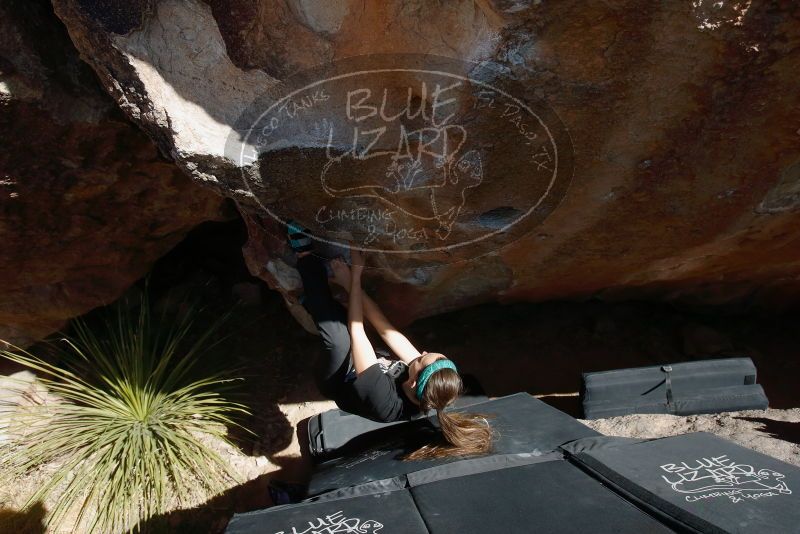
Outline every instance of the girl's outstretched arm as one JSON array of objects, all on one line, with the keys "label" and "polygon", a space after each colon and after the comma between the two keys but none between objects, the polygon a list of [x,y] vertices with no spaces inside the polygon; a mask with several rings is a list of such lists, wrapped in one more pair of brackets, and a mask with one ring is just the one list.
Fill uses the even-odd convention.
[{"label": "girl's outstretched arm", "polygon": [[[421,355],[408,338],[396,329],[385,316],[379,306],[361,288],[363,313],[384,341],[400,360],[408,364]],[[349,292],[352,278],[346,263],[342,260],[337,258],[332,263],[336,282]]]},{"label": "girl's outstretched arm", "polygon": [[370,322],[390,349],[404,362],[408,364],[422,354],[413,346],[408,338],[394,327],[385,316],[379,307],[367,294],[362,292],[365,312]]},{"label": "girl's outstretched arm", "polygon": [[351,256],[353,263],[351,270],[351,284],[349,296],[348,319],[353,360],[356,372],[359,375],[378,361],[373,348],[366,334],[364,326],[361,281],[361,275],[363,268],[363,259],[359,251],[351,249]]}]

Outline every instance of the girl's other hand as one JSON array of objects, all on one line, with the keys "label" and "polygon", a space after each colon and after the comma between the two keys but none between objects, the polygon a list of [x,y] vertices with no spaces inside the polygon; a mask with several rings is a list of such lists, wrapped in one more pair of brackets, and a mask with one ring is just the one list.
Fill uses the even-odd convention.
[{"label": "girl's other hand", "polygon": [[330,262],[333,273],[333,281],[344,289],[349,292],[351,280],[351,272],[349,267],[345,261],[341,258],[335,258]]}]

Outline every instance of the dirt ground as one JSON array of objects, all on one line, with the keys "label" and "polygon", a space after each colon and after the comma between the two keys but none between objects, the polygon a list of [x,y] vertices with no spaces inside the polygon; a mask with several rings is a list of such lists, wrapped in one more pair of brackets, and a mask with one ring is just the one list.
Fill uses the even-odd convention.
[{"label": "dirt ground", "polygon": [[[481,306],[421,321],[405,330],[420,349],[445,353],[456,360],[463,371],[477,376],[491,398],[525,390],[575,417],[582,416],[578,395],[582,372],[683,361],[708,357],[748,355],[754,359],[759,370],[759,380],[769,396],[772,408],[765,412],[746,412],[685,417],[640,415],[585,422],[604,434],[635,437],[658,437],[701,430],[716,434],[800,466],[800,400],[797,396],[793,377],[797,377],[800,363],[795,356],[800,340],[793,318],[707,316],[681,313],[668,306],[644,303],[606,304],[596,302]],[[270,479],[300,483],[307,481],[313,466],[301,449],[297,426],[311,415],[333,408],[333,403],[320,397],[310,377],[310,364],[320,340],[302,330],[283,314],[269,313],[270,326],[255,324],[251,335],[237,336],[240,357],[259,363],[254,397],[258,405],[253,423],[260,439],[242,443],[231,460],[251,481],[231,491],[214,505],[216,518],[199,522],[221,530],[229,514],[270,506],[267,485]],[[173,518],[172,526],[191,528],[205,512],[197,508],[190,514],[178,513]]]},{"label": "dirt ground", "polygon": [[[635,437],[658,437],[700,430],[713,433],[800,466],[800,403],[793,378],[799,375],[800,363],[795,355],[800,343],[795,317],[716,316],[681,313],[668,306],[648,303],[607,304],[591,302],[581,303],[522,304],[506,306],[485,305],[417,322],[406,330],[419,349],[444,353],[456,360],[463,371],[477,376],[490,398],[525,391],[576,417],[582,416],[578,395],[582,372],[675,362],[722,356],[751,356],[759,369],[759,380],[770,397],[771,409],[764,412],[746,412],[685,417],[640,415],[585,422],[604,434]],[[301,453],[295,427],[306,417],[331,408],[333,404],[320,398],[308,376],[308,361],[317,339],[285,323],[282,332],[294,332],[301,344],[272,346],[272,350],[281,350],[294,374],[286,394],[277,400],[277,408],[285,418],[282,429],[294,429],[283,438],[281,450],[275,442],[262,450],[273,450],[256,483],[257,490],[236,501],[235,509],[252,509],[269,504],[263,488],[269,478],[303,483],[310,474],[311,464]]]},{"label": "dirt ground", "polygon": [[652,415],[631,415],[583,422],[604,435],[638,438],[655,438],[701,431],[711,433],[732,441],[740,445],[774,457],[800,467],[800,408],[786,410],[770,409],[763,411],[746,411],[692,416]]},{"label": "dirt ground", "polygon": [[[581,417],[578,393],[582,372],[689,360],[703,357],[745,355],[753,358],[759,370],[759,379],[771,400],[771,409],[764,412],[745,412],[685,417],[661,415],[636,415],[585,422],[603,434],[636,437],[657,437],[700,430],[711,432],[800,466],[800,403],[794,383],[800,364],[795,355],[800,343],[795,317],[710,316],[682,313],[663,305],[643,303],[608,304],[591,302],[538,304],[485,305],[417,322],[406,330],[419,349],[441,352],[455,359],[463,371],[477,376],[491,398],[525,390],[575,417]],[[231,437],[236,447],[218,446],[246,482],[205,503],[180,509],[147,525],[155,532],[222,532],[231,514],[271,506],[267,485],[271,479],[299,483],[307,481],[313,466],[301,447],[298,425],[310,416],[335,407],[317,393],[311,377],[311,363],[319,352],[319,338],[305,332],[284,310],[281,300],[268,291],[256,299],[257,304],[241,309],[228,338],[218,350],[218,358],[246,369],[246,382],[240,396],[253,410],[253,416],[242,422],[257,435],[234,433]],[[35,476],[0,491],[0,502],[6,511],[18,509],[25,495],[36,487]]]},{"label": "dirt ground", "polygon": [[[656,437],[700,430],[711,432],[800,466],[800,403],[795,380],[800,370],[798,315],[729,315],[682,312],[664,304],[630,302],[614,304],[592,301],[537,304],[483,305],[419,321],[404,330],[420,350],[444,353],[456,361],[461,371],[477,376],[490,398],[525,391],[576,417],[582,416],[578,394],[582,372],[651,365],[723,356],[749,356],[756,362],[760,381],[770,399],[771,410],[697,416],[637,415],[585,422],[603,434],[636,437]],[[145,526],[153,532],[222,532],[232,514],[271,506],[268,488],[270,480],[300,483],[308,481],[313,465],[302,449],[302,420],[335,406],[320,396],[311,378],[311,365],[320,352],[320,339],[304,331],[286,311],[281,298],[244,274],[225,279],[219,273],[231,273],[226,257],[199,260],[185,254],[179,262],[171,261],[152,286],[158,292],[159,285],[199,296],[223,309],[234,299],[244,299],[229,327],[227,340],[214,351],[217,363],[243,368],[244,385],[237,399],[249,405],[254,415],[241,422],[256,435],[234,432],[230,436],[234,446],[215,446],[230,461],[245,482],[204,503],[185,501],[165,517],[155,518]],[[25,514],[16,511],[36,486],[36,476],[0,489],[0,522],[12,520],[16,532],[41,532],[41,518],[49,503],[43,503]],[[7,365],[0,364],[0,375],[15,371]]]}]

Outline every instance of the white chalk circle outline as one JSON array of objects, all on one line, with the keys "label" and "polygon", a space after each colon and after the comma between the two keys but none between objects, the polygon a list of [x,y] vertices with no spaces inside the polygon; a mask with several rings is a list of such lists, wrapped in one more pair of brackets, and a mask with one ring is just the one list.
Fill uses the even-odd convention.
[{"label": "white chalk circle outline", "polygon": [[[277,106],[298,93],[325,83],[350,77],[382,73],[402,72],[440,75],[455,78],[466,82],[475,83],[497,92],[517,103],[539,122],[546,132],[554,151],[555,163],[553,174],[546,190],[539,200],[523,214],[505,226],[474,239],[442,247],[413,250],[386,250],[374,248],[365,248],[360,245],[353,247],[360,251],[390,254],[419,254],[431,252],[444,252],[452,249],[471,245],[503,232],[519,223],[523,219],[528,217],[548,196],[557,178],[559,166],[558,146],[550,130],[540,117],[519,99],[485,82],[457,74],[436,70],[405,68],[388,68],[382,69],[362,70],[338,75],[313,82],[293,91],[274,103],[257,118],[248,130],[241,144],[240,167],[245,168],[244,159],[244,152],[253,129],[259,124],[263,117],[271,112]],[[268,209],[250,187],[246,174],[242,170],[244,184],[262,209],[285,227],[288,223]],[[332,245],[340,247],[348,244],[303,232],[308,237]],[[261,154],[257,150],[255,155]],[[564,125],[565,132],[568,134]]]}]

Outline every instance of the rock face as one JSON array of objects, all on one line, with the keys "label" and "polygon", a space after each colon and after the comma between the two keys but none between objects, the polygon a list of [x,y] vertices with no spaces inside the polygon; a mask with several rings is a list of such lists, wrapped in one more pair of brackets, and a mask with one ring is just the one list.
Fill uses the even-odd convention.
[{"label": "rock face", "polygon": [[5,2],[0,9],[0,240],[0,339],[24,346],[60,328],[67,319],[114,300],[131,284],[146,273],[154,261],[182,239],[187,231],[204,220],[222,218],[222,198],[210,191],[196,186],[173,164],[162,158],[148,138],[127,120],[97,82],[96,76],[79,58],[64,29],[47,2]]},{"label": "rock face", "polygon": [[348,238],[373,252],[368,283],[394,319],[402,322],[479,302],[571,298],[656,298],[691,304],[763,305],[775,309],[797,301],[800,278],[800,7],[794,2],[570,2],[483,0],[446,2],[268,1],[163,0],[100,4],[83,0],[52,1],[73,42],[119,105],[192,179],[234,199],[247,218],[251,241],[244,249],[252,270],[293,300],[298,282],[282,239],[281,221],[295,217],[322,239],[339,243]]}]

